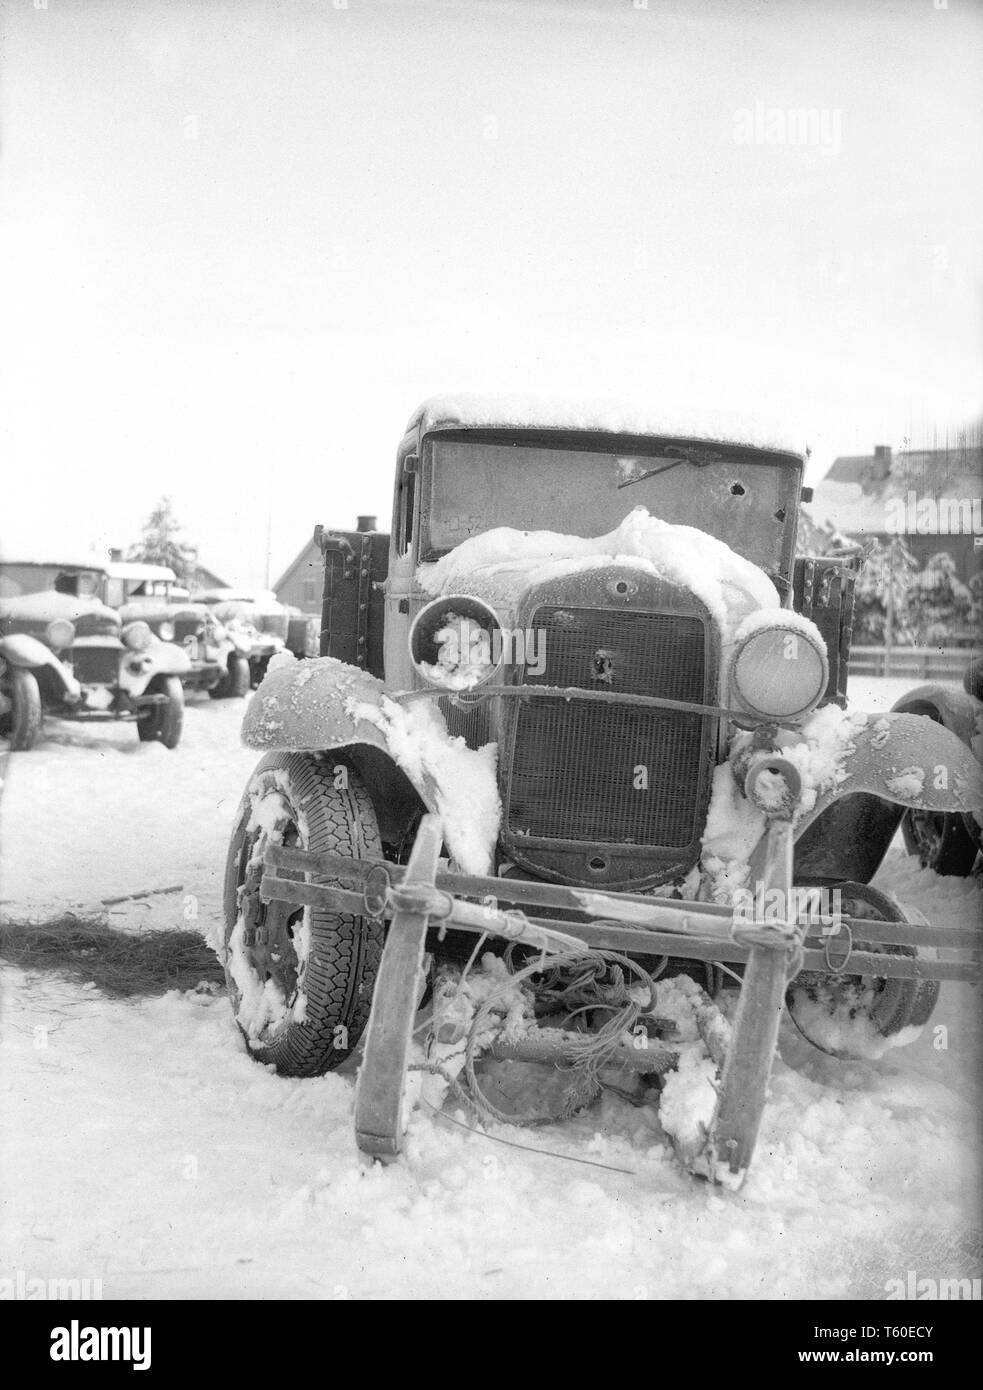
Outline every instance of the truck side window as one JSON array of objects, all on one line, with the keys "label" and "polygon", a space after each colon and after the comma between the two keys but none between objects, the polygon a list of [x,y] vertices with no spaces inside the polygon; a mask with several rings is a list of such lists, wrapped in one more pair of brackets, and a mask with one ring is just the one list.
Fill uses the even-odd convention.
[{"label": "truck side window", "polygon": [[[404,554],[408,551],[412,542],[413,532],[416,485],[416,472],[407,470],[404,465],[400,487],[399,542],[399,553]],[[414,469],[416,460],[408,461]]]}]

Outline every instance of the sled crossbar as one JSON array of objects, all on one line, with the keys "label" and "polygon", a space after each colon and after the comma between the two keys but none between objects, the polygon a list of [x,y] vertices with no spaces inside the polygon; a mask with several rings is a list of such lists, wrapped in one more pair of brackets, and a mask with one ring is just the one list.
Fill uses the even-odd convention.
[{"label": "sled crossbar", "polygon": [[[428,914],[430,928],[445,927],[543,944],[539,935],[520,934],[516,921],[524,921],[538,933],[561,933],[586,945],[635,955],[668,956],[728,964],[745,964],[754,945],[786,951],[789,936],[773,923],[736,920],[731,910],[718,905],[566,888],[558,885],[458,875],[438,868],[433,883],[407,890],[404,868],[379,860],[355,860],[331,853],[272,846],[266,850],[261,899],[362,915],[393,917],[398,907],[391,895],[394,889],[407,908]],[[930,979],[971,982],[980,978],[979,933],[970,930],[842,917],[837,928],[806,922],[802,969],[825,974],[923,980]],[[925,946],[949,951],[946,960],[860,950],[854,943]],[[589,921],[501,913],[498,905],[518,901],[523,905],[574,911]],[[336,877],[352,887],[307,882],[281,876],[275,870]],[[390,888],[385,898],[371,899],[376,888],[369,875],[381,871]],[[484,905],[464,900],[481,898]]]},{"label": "sled crossbar", "polygon": [[[815,944],[821,918],[800,912],[792,878],[794,842],[791,822],[773,818],[766,831],[761,884],[785,906],[777,919],[745,921],[727,907],[453,874],[440,861],[444,830],[438,815],[424,815],[405,869],[378,859],[351,860],[280,846],[267,846],[259,892],[262,899],[389,921],[365,1035],[355,1098],[355,1131],[358,1148],[372,1159],[387,1161],[399,1155],[410,1103],[408,1081],[415,1020],[424,985],[423,964],[430,932],[450,927],[513,941],[569,959],[599,947],[639,957],[666,956],[741,964],[741,987],[725,1054],[713,1060],[720,1070],[712,1119],[694,1143],[677,1141],[676,1152],[690,1170],[736,1189],[744,1180],[757,1140],[789,984],[799,970],[916,979],[969,979],[973,967],[964,961],[945,962],[896,951],[879,952],[866,949],[875,924],[858,918],[859,938],[835,916],[836,934]],[[567,1038],[556,1042],[545,1032],[524,1044],[563,1064],[562,1048],[575,1047]],[[675,1065],[670,1049],[659,1047],[643,1064],[657,1072]],[[914,925],[904,939],[938,946],[941,934]],[[502,902],[545,908],[554,916],[527,916],[523,911],[503,909]],[[878,933],[896,925],[877,922]],[[964,945],[955,954],[970,956]]]}]

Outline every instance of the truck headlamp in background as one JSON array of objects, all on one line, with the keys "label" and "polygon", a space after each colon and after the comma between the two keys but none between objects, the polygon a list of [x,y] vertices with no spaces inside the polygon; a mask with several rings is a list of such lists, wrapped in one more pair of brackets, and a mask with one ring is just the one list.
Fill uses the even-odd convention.
[{"label": "truck headlamp in background", "polygon": [[174,641],[175,633],[175,624],[170,620],[165,619],[158,624],[158,634],[161,640],[168,642]]},{"label": "truck headlamp in background", "polygon": [[131,651],[145,651],[151,644],[153,640],[153,635],[148,624],[141,620],[137,620],[129,624],[123,629],[121,635],[124,643]]},{"label": "truck headlamp in background", "polygon": [[75,627],[68,619],[56,619],[49,623],[45,630],[45,639],[48,645],[55,651],[60,651],[70,646],[75,638]]},{"label": "truck headlamp in background", "polygon": [[799,628],[777,626],[757,628],[736,645],[730,664],[731,701],[750,714],[778,720],[800,718],[815,708],[825,691],[829,676],[827,652],[823,643]]}]

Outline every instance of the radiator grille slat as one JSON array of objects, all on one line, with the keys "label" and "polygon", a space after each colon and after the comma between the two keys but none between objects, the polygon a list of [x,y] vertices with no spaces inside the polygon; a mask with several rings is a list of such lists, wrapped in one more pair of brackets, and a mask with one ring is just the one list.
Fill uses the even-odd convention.
[{"label": "radiator grille slat", "polygon": [[188,636],[201,636],[199,629],[203,629],[203,620],[197,616],[182,615],[173,619],[175,635],[173,640],[180,645]]},{"label": "radiator grille slat", "polygon": [[105,684],[116,685],[118,681],[120,654],[118,648],[89,647],[78,647],[73,650],[72,659],[75,678],[82,684]]},{"label": "radiator grille slat", "polygon": [[[511,834],[546,839],[634,845],[671,850],[688,847],[702,830],[701,776],[704,747],[704,715],[614,705],[575,703],[549,697],[524,703],[517,712],[506,822]],[[705,629],[700,616],[677,613],[646,613],[543,606],[535,613],[532,625],[544,635],[546,668],[539,676],[525,675],[527,682],[698,701],[706,700]]]}]

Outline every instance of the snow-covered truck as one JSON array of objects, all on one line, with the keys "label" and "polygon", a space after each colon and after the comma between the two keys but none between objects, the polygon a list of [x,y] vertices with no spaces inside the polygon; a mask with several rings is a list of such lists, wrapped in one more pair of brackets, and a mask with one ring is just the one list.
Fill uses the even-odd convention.
[{"label": "snow-covered truck", "polygon": [[814,1045],[841,1058],[876,1058],[915,1037],[932,1013],[941,980],[974,978],[974,933],[933,927],[869,884],[906,810],[983,816],[981,770],[961,740],[935,720],[908,713],[868,716],[846,705],[853,572],[842,560],[794,558],[804,456],[790,442],[738,430],[460,396],[429,400],[413,417],[398,450],[391,535],[316,531],[326,561],[320,659],[275,658],[244,717],[243,739],[263,755],[245,791],[229,848],[221,951],[236,1019],[253,1057],[292,1077],[320,1074],[345,1060],[364,1036],[356,1099],[356,1142],[367,1155],[393,1158],[418,1095],[438,1107],[449,1089],[493,1121],[542,1122],[488,1098],[486,1077],[504,1062],[534,1064],[558,1095],[545,1114],[565,1116],[610,1088],[654,1105],[677,1154],[694,1172],[737,1186],[751,1161],[783,1010]]},{"label": "snow-covered truck", "polygon": [[0,737],[7,737],[11,751],[26,751],[36,743],[46,710],[65,719],[133,719],[141,742],[161,742],[170,750],[179,745],[184,707],[182,679],[191,668],[186,651],[172,642],[161,640],[143,620],[127,621],[100,599],[105,571],[90,562],[32,562],[5,562],[0,568],[4,596],[0,597]]},{"label": "snow-covered truck", "polygon": [[[983,829],[973,816],[965,812],[943,812],[927,808],[912,808],[905,811],[901,829],[908,852],[919,859],[922,864],[945,876],[967,876],[973,871],[983,847]],[[940,682],[925,683],[907,692],[894,704],[895,711],[919,714],[938,722],[951,731],[983,762],[983,658],[977,656],[968,663],[964,673],[961,690]]]},{"label": "snow-covered truck", "polygon": [[209,605],[240,645],[248,661],[251,685],[258,687],[272,658],[284,650],[301,659],[316,653],[316,646],[312,648],[312,621],[298,610],[279,602],[271,590],[242,590],[217,588],[204,591],[197,595],[201,602]]},{"label": "snow-covered truck", "polygon": [[146,623],[160,640],[179,644],[188,654],[189,666],[182,679],[185,688],[204,690],[214,699],[245,697],[250,688],[249,642],[234,630],[227,630],[211,607],[192,598],[177,586],[177,576],[168,566],[140,562],[114,561],[106,564],[103,574],[103,596],[108,604],[119,612],[124,624],[138,620]]}]

